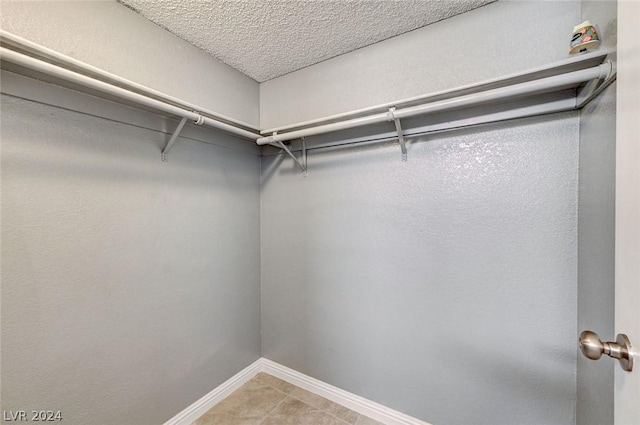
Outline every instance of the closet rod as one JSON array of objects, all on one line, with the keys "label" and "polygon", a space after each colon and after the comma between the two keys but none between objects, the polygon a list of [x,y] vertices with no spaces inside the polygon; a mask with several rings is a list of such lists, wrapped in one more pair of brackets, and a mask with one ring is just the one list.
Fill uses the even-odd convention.
[{"label": "closet rod", "polygon": [[2,61],[6,61],[27,68],[89,88],[129,101],[164,112],[168,114],[192,120],[196,124],[209,126],[252,140],[259,139],[260,135],[249,131],[202,115],[197,111],[192,111],[116,86],[58,66],[39,60],[0,46],[0,57]]},{"label": "closet rod", "polygon": [[[562,89],[596,79],[601,80],[607,78],[613,71],[612,63],[608,62],[594,67],[513,85],[428,103],[421,105],[393,110],[393,118],[399,119],[473,106]],[[290,140],[378,123],[390,121],[388,111],[368,116],[277,134],[256,139],[257,145],[263,145]]]},{"label": "closet rod", "polygon": [[259,131],[258,127],[252,125],[218,113],[211,111],[143,85],[137,83],[78,60],[28,40],[4,30],[0,29],[0,38],[2,42],[29,52],[33,52],[42,57],[64,65],[71,68],[80,70],[86,75],[90,76],[94,75],[106,82],[113,82],[124,88],[130,89],[136,92],[174,105],[189,110],[197,110],[201,113],[222,121],[240,126],[252,130]]}]

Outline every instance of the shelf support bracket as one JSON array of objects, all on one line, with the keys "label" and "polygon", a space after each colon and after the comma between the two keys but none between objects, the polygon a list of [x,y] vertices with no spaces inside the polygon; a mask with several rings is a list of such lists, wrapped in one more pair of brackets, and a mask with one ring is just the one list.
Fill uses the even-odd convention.
[{"label": "shelf support bracket", "polygon": [[387,116],[387,121],[393,121],[395,125],[398,136],[398,140],[400,144],[402,156],[402,161],[405,162],[407,161],[407,152],[406,145],[403,132],[400,121],[399,119],[395,117],[395,113],[396,107],[390,107]]},{"label": "shelf support bracket", "polygon": [[183,117],[171,137],[169,141],[163,150],[161,156],[162,162],[168,162],[168,155],[176,141],[185,124],[186,124],[187,118]]},{"label": "shelf support bracket", "polygon": [[607,71],[606,75],[601,79],[594,80],[586,84],[583,88],[578,91],[576,98],[576,109],[581,109],[595,98],[617,79],[617,72],[616,63],[611,60],[607,60],[602,65]]},{"label": "shelf support bracket", "polygon": [[[307,173],[306,166],[302,164],[283,142],[279,141],[274,143],[285,151],[294,161],[301,170],[303,173]],[[273,136],[277,135],[277,132],[273,132]]]},{"label": "shelf support bracket", "polygon": [[308,170],[307,159],[307,155],[306,142],[304,137],[302,137],[301,140],[302,158],[302,162],[304,169],[303,173],[306,177]]}]

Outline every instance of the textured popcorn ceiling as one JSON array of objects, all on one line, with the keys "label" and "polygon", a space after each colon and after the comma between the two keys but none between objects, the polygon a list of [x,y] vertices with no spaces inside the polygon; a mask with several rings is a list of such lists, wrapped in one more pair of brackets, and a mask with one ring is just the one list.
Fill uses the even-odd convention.
[{"label": "textured popcorn ceiling", "polygon": [[268,80],[330,58],[461,13],[494,1],[489,0],[255,0],[118,0],[145,17],[259,82]]}]

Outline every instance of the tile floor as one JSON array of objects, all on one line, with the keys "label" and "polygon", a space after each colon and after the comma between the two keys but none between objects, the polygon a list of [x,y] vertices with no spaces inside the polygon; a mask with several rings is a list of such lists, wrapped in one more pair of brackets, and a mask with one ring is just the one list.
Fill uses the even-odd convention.
[{"label": "tile floor", "polygon": [[382,424],[338,404],[288,383],[265,373],[260,373],[211,409],[191,425],[382,425]]}]

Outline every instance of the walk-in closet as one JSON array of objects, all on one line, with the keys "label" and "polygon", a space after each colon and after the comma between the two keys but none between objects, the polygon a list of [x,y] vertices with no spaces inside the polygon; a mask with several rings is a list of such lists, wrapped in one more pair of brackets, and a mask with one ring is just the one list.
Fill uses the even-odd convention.
[{"label": "walk-in closet", "polygon": [[1,340],[1,423],[57,422],[68,425],[323,425],[640,425],[640,288],[639,47],[635,34],[640,8],[634,1],[404,0],[296,1],[193,0],[43,1],[1,0]]}]

